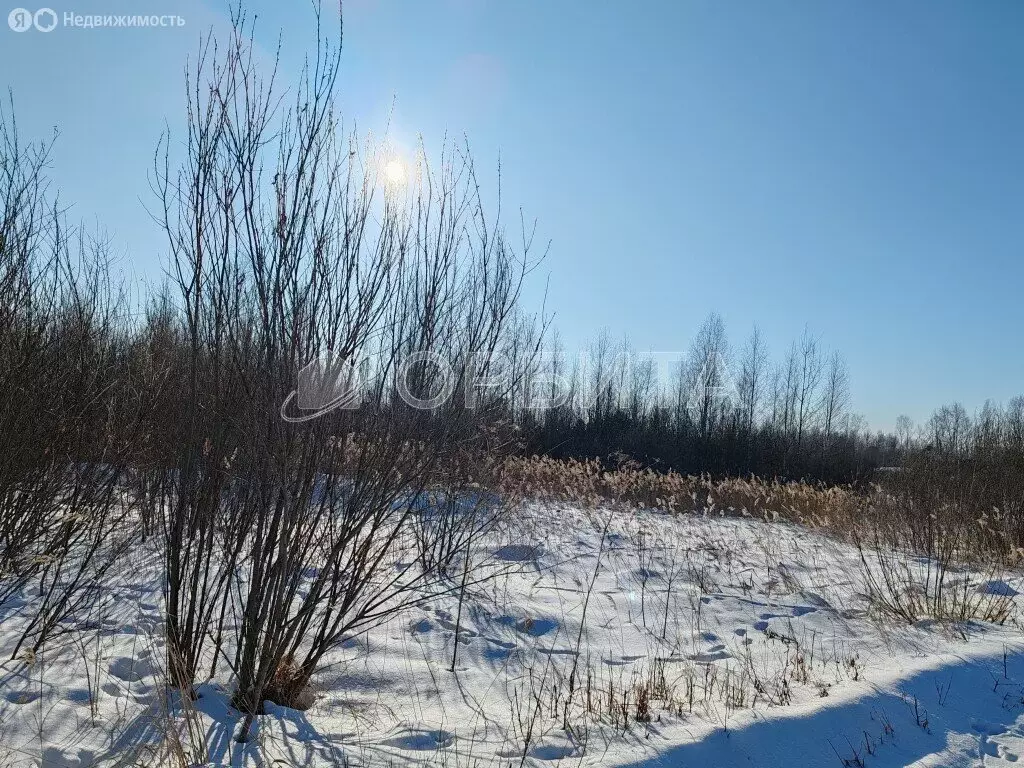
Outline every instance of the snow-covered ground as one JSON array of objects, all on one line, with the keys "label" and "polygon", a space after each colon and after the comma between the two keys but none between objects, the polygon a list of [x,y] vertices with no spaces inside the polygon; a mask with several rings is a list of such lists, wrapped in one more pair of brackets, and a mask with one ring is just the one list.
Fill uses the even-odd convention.
[{"label": "snow-covered ground", "polygon": [[[217,765],[678,766],[1011,765],[1024,755],[1024,636],[1014,614],[1004,627],[976,624],[954,628],[925,621],[910,627],[870,613],[855,549],[789,523],[535,504],[523,508],[475,554],[500,567],[500,574],[466,599],[456,634],[457,598],[406,611],[380,627],[351,638],[317,673],[315,703],[305,712],[268,705],[245,744],[235,740],[245,718],[230,708],[227,676],[205,683],[188,711],[163,695],[160,589],[155,555],[140,547],[106,593],[94,621],[63,636],[32,662],[6,662],[0,671],[0,766],[156,765],[167,759],[160,746],[177,737],[194,759]],[[0,611],[0,658],[7,658],[32,601],[30,594]]]}]

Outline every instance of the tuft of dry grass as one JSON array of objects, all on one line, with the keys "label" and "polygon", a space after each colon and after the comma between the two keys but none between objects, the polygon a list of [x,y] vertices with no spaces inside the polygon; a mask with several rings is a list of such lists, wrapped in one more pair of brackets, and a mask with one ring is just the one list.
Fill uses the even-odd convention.
[{"label": "tuft of dry grass", "polygon": [[279,705],[301,710],[307,710],[312,704],[315,697],[308,683],[309,676],[304,671],[292,655],[288,654],[280,661],[266,689],[265,698]]}]

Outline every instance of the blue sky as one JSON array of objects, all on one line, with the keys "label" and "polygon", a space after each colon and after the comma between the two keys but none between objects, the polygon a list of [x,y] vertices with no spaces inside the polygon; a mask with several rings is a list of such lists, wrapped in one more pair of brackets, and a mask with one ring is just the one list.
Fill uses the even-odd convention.
[{"label": "blue sky", "polygon": [[[539,236],[551,240],[549,306],[570,349],[607,328],[642,350],[683,350],[708,311],[721,312],[737,348],[757,322],[777,358],[808,323],[826,346],[841,350],[850,366],[854,406],[875,428],[890,428],[900,412],[920,421],[941,403],[960,399],[969,410],[1023,393],[1024,259],[1024,4],[1010,0],[921,0],[619,3],[521,0],[345,0],[345,57],[339,92],[344,112],[361,129],[381,130],[389,117],[393,138],[411,147],[421,133],[430,147],[444,135],[467,135],[489,182],[501,156],[505,211],[539,219]],[[178,13],[187,23],[176,29],[58,29],[48,34],[0,29],[0,83],[12,87],[22,133],[43,135],[60,126],[52,177],[77,217],[111,231],[127,273],[142,278],[158,277],[165,243],[143,206],[152,200],[146,176],[163,126],[182,135],[182,66],[206,28],[225,24],[227,3],[192,0],[82,0],[73,7],[50,0],[58,14]],[[295,72],[312,39],[310,5],[253,1],[260,42],[270,50],[283,29],[285,74]]]}]

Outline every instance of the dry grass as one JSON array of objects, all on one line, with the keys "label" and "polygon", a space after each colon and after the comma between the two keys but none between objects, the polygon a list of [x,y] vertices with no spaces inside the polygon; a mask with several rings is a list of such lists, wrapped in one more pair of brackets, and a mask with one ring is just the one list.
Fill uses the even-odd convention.
[{"label": "dry grass", "polygon": [[861,496],[851,487],[760,479],[756,477],[716,479],[708,475],[684,475],[673,471],[659,472],[626,460],[615,468],[607,468],[597,460],[557,460],[541,456],[508,458],[495,468],[493,481],[503,492],[526,498],[587,504],[599,502],[621,504],[634,507],[657,508],[672,512],[764,517],[773,520],[786,520],[817,528],[848,529],[862,503]]}]

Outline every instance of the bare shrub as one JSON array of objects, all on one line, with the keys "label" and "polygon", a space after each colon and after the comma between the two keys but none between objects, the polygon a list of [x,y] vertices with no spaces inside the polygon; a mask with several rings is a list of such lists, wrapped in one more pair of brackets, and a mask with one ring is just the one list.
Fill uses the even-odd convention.
[{"label": "bare shrub", "polygon": [[[529,237],[516,253],[495,220],[486,217],[469,152],[449,145],[435,168],[420,153],[408,188],[381,187],[387,149],[344,136],[333,100],[340,50],[325,36],[289,103],[280,101],[272,76],[264,79],[253,57],[250,22],[239,13],[226,48],[208,40],[189,80],[189,132],[184,161],[173,172],[166,141],[158,157],[156,183],[172,253],[180,314],[171,318],[182,402],[176,438],[163,449],[149,484],[166,551],[167,626],[173,678],[189,687],[203,662],[227,661],[236,679],[235,703],[246,712],[257,713],[266,697],[290,705],[305,688],[322,657],[351,634],[408,605],[465,588],[486,571],[452,569],[501,509],[494,499],[469,493],[484,448],[498,456],[504,446],[502,405],[536,346],[529,320],[515,312],[520,289],[528,270]],[[335,371],[340,361],[354,361],[350,407],[326,407],[313,415],[296,389],[308,364],[318,361]]]},{"label": "bare shrub", "polygon": [[989,502],[976,465],[953,463],[935,456],[923,455],[868,496],[851,534],[860,554],[863,575],[870,600],[881,611],[912,623],[924,618],[963,622],[974,619],[1002,624],[1012,615],[1014,590],[1009,586],[1008,558],[1014,554],[1008,518],[986,506]]},{"label": "bare shrub", "polygon": [[96,600],[103,580],[132,538],[131,509],[122,494],[125,474],[157,390],[136,377],[134,331],[126,301],[111,277],[105,242],[70,227],[60,206],[50,196],[45,173],[51,144],[22,144],[12,112],[0,111],[0,394],[6,404],[0,420],[0,604],[32,583],[35,597],[21,610],[29,618],[13,652],[36,653],[48,639],[74,623]]}]

